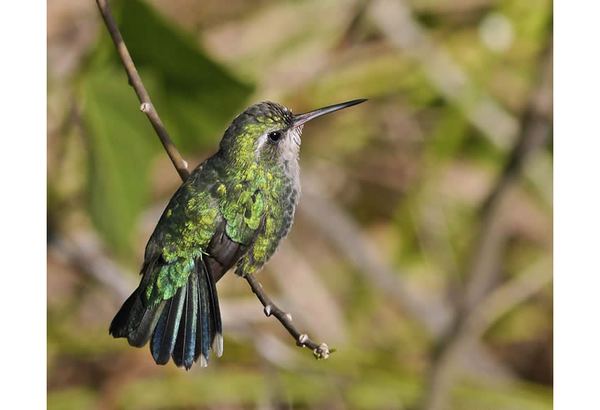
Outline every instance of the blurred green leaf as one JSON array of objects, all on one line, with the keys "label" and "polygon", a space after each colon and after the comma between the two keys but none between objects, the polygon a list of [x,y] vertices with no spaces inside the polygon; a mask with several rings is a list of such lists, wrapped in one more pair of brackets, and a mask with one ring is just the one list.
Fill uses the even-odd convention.
[{"label": "blurred green leaf", "polygon": [[137,216],[147,203],[149,167],[153,156],[158,152],[159,142],[152,136],[153,130],[146,117],[137,110],[138,104],[135,93],[123,83],[121,74],[112,69],[89,73],[83,87],[84,108],[83,114],[89,145],[89,194],[91,217],[97,228],[107,241],[119,254],[125,254],[129,249]]},{"label": "blurred green leaf", "polygon": [[131,0],[123,3],[120,15],[120,29],[132,57],[138,68],[150,67],[161,75],[161,81],[166,91],[164,100],[154,99],[154,103],[165,124],[178,148],[183,151],[190,151],[205,147],[218,141],[226,126],[244,105],[253,88],[237,80],[223,68],[200,50],[195,40],[189,38],[155,13],[146,3],[136,0]]},{"label": "blurred green leaf", "polygon": [[[124,256],[129,250],[137,216],[146,204],[148,189],[148,174],[154,155],[158,154],[160,145],[147,119],[139,111],[139,103],[133,89],[127,85],[127,79],[109,36],[105,33],[92,56],[83,79],[83,90],[85,102],[84,119],[90,145],[90,172],[89,191],[92,220],[109,244]],[[183,151],[192,151],[215,145],[229,122],[241,109],[253,87],[238,81],[205,54],[189,39],[161,18],[143,2],[132,0],[117,4],[116,11],[120,17],[119,26],[130,53],[158,112],[178,148]]]}]

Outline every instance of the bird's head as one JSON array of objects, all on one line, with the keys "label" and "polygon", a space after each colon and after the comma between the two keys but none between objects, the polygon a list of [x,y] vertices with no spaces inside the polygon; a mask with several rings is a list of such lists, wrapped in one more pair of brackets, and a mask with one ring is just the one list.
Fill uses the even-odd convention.
[{"label": "bird's head", "polygon": [[255,161],[259,163],[283,163],[297,161],[301,142],[301,136],[304,124],[309,121],[323,115],[364,102],[367,99],[359,99],[329,106],[302,114],[293,114],[290,109],[279,104],[271,102],[262,102],[251,106],[236,117],[225,133],[220,145],[220,150],[231,161],[242,164]]}]

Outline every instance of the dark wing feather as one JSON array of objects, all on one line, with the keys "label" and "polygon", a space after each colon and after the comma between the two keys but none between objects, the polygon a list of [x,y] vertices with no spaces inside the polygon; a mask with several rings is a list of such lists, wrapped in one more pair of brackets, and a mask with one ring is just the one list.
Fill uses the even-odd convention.
[{"label": "dark wing feather", "polygon": [[248,247],[232,240],[226,233],[226,229],[227,221],[223,218],[216,231],[207,249],[208,258],[205,256],[206,266],[215,283],[230,269],[234,266],[237,261],[246,253]]},{"label": "dark wing feather", "polygon": [[223,219],[211,241],[207,250],[208,256],[205,256],[206,265],[215,283],[245,255],[251,247],[254,242],[263,229],[265,221],[264,214],[261,218],[258,229],[255,230],[253,240],[248,246],[234,241],[227,235],[226,230],[227,221]]}]

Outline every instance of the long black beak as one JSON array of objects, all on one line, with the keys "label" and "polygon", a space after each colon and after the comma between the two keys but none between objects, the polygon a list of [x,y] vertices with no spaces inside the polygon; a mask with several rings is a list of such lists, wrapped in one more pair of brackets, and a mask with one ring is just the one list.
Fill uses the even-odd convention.
[{"label": "long black beak", "polygon": [[295,115],[294,118],[292,127],[297,127],[302,125],[311,120],[321,116],[327,114],[346,108],[365,102],[368,99],[358,99],[350,101],[329,106],[311,111],[307,113]]}]

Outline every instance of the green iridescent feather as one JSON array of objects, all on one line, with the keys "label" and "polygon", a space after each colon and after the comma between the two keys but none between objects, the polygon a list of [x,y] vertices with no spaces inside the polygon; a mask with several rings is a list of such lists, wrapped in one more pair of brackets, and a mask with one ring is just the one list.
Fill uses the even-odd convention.
[{"label": "green iridescent feather", "polygon": [[[231,167],[217,156],[198,167],[176,193],[166,209],[147,247],[146,258],[150,259],[159,253],[166,263],[155,273],[155,277],[149,281],[144,293],[148,306],[153,306],[161,301],[172,298],[180,287],[184,286],[193,270],[196,259],[201,258],[221,221],[226,220],[226,233],[231,240],[250,247],[248,253],[242,258],[236,271],[240,275],[251,274],[258,270],[276,250],[284,222],[280,200],[286,192],[285,177],[275,164],[276,156],[270,161],[256,162],[254,151],[256,142],[252,133],[258,129],[256,123],[237,137],[235,149],[230,151],[241,166]],[[250,146],[250,155],[241,153]],[[264,225],[259,233],[258,231],[262,220]]]}]

